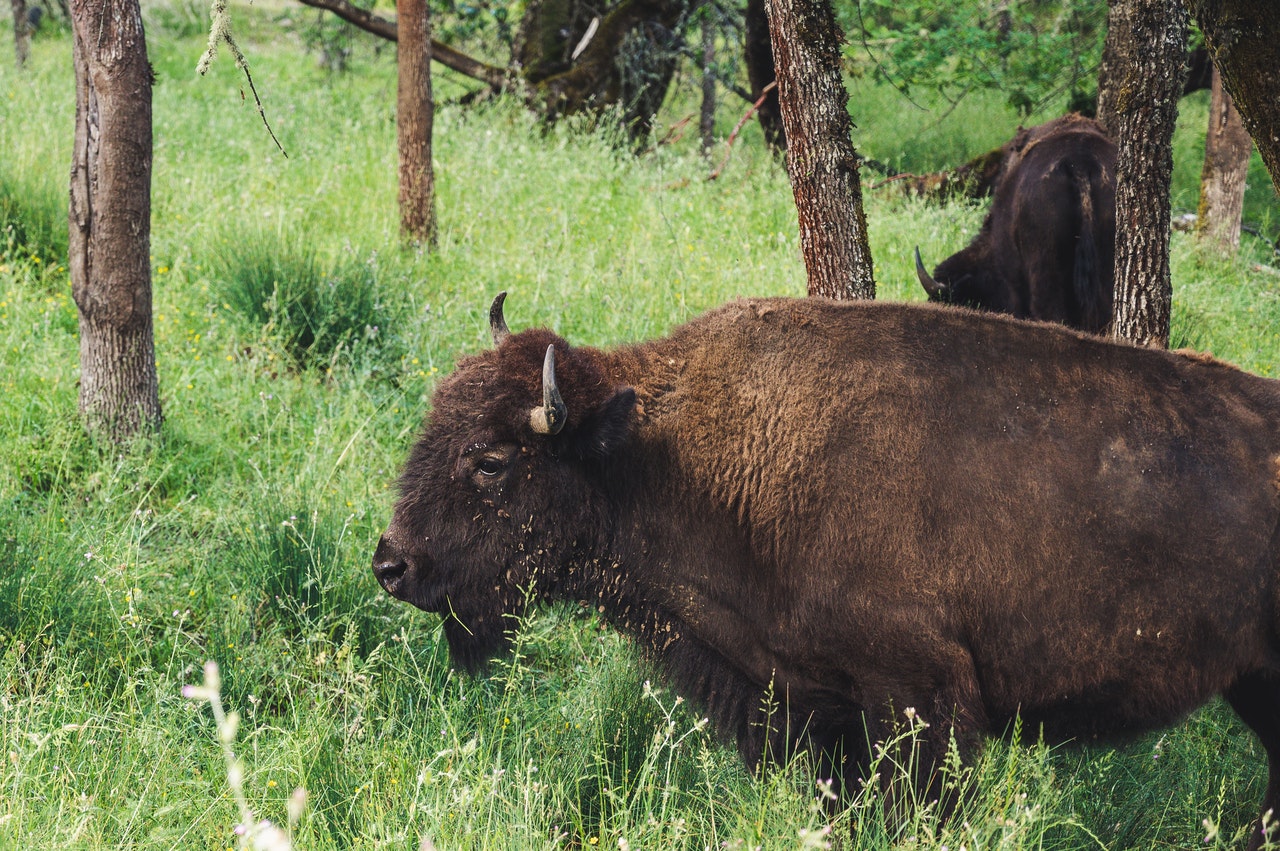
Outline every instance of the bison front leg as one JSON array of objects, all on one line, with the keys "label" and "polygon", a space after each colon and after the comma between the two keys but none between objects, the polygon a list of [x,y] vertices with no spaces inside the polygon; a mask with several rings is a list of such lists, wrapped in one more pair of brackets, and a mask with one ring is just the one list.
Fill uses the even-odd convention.
[{"label": "bison front leg", "polygon": [[1252,833],[1247,851],[1256,851],[1265,844],[1280,841],[1280,726],[1280,673],[1267,671],[1244,676],[1225,692],[1225,697],[1244,723],[1250,727],[1258,737],[1268,756],[1269,779],[1259,818]]}]

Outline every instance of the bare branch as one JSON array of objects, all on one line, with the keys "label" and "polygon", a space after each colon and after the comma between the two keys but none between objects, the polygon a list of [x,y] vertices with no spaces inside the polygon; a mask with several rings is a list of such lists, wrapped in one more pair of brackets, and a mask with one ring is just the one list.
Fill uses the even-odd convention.
[{"label": "bare branch", "polygon": [[[506,88],[509,75],[505,69],[479,61],[433,38],[431,42],[432,59],[465,76],[481,81],[494,88]],[[357,6],[346,0],[298,0],[304,5],[329,11],[344,20],[372,34],[393,42],[398,41],[398,30],[396,21],[383,18]]]}]

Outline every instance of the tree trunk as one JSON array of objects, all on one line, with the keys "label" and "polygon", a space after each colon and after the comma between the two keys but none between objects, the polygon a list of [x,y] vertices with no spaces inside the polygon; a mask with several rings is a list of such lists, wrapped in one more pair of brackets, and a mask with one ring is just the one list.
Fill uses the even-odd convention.
[{"label": "tree trunk", "polygon": [[808,272],[808,294],[833,298],[874,298],[875,285],[859,176],[858,161],[851,140],[852,123],[847,108],[848,95],[840,75],[840,37],[829,0],[769,0],[767,8],[783,123],[788,144],[787,165],[797,208],[802,252]]},{"label": "tree trunk", "polygon": [[703,153],[709,153],[714,144],[714,130],[716,106],[715,39],[716,29],[714,19],[714,8],[707,4],[703,9],[703,16],[701,24],[702,34],[702,97],[700,117],[700,134]]},{"label": "tree trunk", "polygon": [[1160,0],[1111,0],[1108,19],[1108,41],[1115,41],[1117,61],[1112,92],[1117,146],[1115,290],[1113,336],[1143,345],[1164,347],[1168,345],[1172,294],[1169,265],[1170,185],[1172,170],[1172,139],[1186,58],[1187,16],[1183,5]]},{"label": "tree trunk", "polygon": [[397,138],[399,158],[399,200],[402,239],[409,243],[434,247],[436,240],[436,220],[434,202],[434,176],[432,164],[433,101],[430,70],[431,48],[429,12],[427,0],[397,0],[398,39],[397,44],[398,87],[397,92]]},{"label": "tree trunk", "polygon": [[89,432],[116,442],[159,431],[161,418],[153,339],[149,248],[152,151],[151,76],[138,0],[72,0],[71,11],[76,89],[76,117],[69,206],[70,243],[69,258],[73,296],[79,311],[80,343],[80,413]]},{"label": "tree trunk", "polygon": [[1280,15],[1274,0],[1189,0],[1189,6],[1205,36],[1206,44],[1215,64],[1222,74],[1224,88],[1230,95],[1272,178],[1274,186],[1280,193]]},{"label": "tree trunk", "polygon": [[[758,101],[768,86],[777,79],[768,21],[765,8],[766,0],[747,0],[744,18],[744,58],[753,102]],[[786,142],[778,96],[778,87],[774,87],[756,113],[767,145],[776,152],[785,150]]]},{"label": "tree trunk", "polygon": [[[1115,104],[1116,88],[1120,84],[1119,75],[1123,73],[1123,46],[1116,41],[1121,35],[1109,20],[1102,53],[1098,67],[1097,94],[1095,118],[1103,128],[1105,132],[1113,138],[1117,137],[1118,121]],[[1109,0],[1109,6],[1114,8],[1115,0]]]},{"label": "tree trunk", "polygon": [[14,30],[16,65],[19,69],[23,67],[29,55],[30,45],[30,24],[27,7],[26,0],[12,0],[12,9]]},{"label": "tree trunk", "polygon": [[1220,74],[1215,66],[1212,73],[1210,113],[1197,222],[1198,235],[1216,242],[1221,248],[1234,252],[1239,246],[1242,214],[1248,167],[1252,150],[1252,142],[1240,115],[1233,105],[1231,97],[1223,87]]}]

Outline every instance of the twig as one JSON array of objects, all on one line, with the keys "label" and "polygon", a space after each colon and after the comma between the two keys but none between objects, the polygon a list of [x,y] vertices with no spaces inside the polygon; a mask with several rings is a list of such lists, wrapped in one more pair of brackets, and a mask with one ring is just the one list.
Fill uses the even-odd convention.
[{"label": "twig", "polygon": [[727,164],[737,135],[746,123],[759,109],[763,104],[772,90],[776,88],[776,80],[763,87],[759,97],[736,124],[727,141],[726,153],[720,165],[709,175],[708,180],[714,180],[718,178]]},{"label": "twig", "polygon": [[[197,65],[197,71],[202,76],[206,74],[215,57],[219,43],[225,42],[235,58],[236,64],[244,73],[255,102],[256,109],[272,140],[283,155],[288,158],[287,153],[271,128],[266,116],[264,107],[253,83],[247,60],[231,35],[230,16],[227,10],[227,0],[212,0],[211,11],[211,27],[208,45]],[[240,94],[244,100],[243,89]]]}]

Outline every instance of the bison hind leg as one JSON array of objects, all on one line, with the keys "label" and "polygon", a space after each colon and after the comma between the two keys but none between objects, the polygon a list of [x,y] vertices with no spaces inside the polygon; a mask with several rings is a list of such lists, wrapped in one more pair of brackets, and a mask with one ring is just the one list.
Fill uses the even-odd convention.
[{"label": "bison hind leg", "polygon": [[1240,718],[1258,737],[1268,756],[1268,783],[1259,818],[1252,833],[1248,847],[1249,851],[1256,851],[1268,840],[1274,842],[1280,838],[1280,745],[1280,673],[1268,671],[1245,675],[1225,692],[1226,699]]}]

